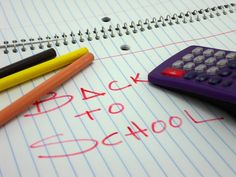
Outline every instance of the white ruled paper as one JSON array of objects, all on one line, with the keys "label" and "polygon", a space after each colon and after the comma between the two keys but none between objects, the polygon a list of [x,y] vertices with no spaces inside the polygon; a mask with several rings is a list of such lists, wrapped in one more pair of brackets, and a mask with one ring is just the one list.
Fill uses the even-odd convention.
[{"label": "white ruled paper", "polygon": [[[79,31],[83,32],[85,41],[72,44],[68,35],[68,45],[64,45],[61,40],[59,48],[52,43],[58,54],[62,55],[83,46],[87,47],[95,56],[93,64],[81,72],[37,102],[11,122],[0,128],[0,177],[13,177],[17,176],[28,177],[93,176],[102,177],[117,176],[121,177],[192,176],[236,176],[235,162],[236,158],[236,123],[235,118],[220,109],[196,99],[151,85],[147,81],[147,76],[150,71],[165,60],[179,51],[191,45],[199,45],[230,50],[236,50],[235,40],[236,34],[235,12],[204,20],[171,25],[133,33],[130,27],[128,36],[122,28],[123,35],[119,36],[118,31],[114,29],[119,24],[136,22],[140,19],[144,22],[146,18],[158,17],[183,12],[192,11],[231,3],[231,1],[213,1],[201,0],[197,2],[189,0],[176,2],[171,0],[166,1],[102,0],[85,1],[81,2],[73,0],[61,0],[37,1],[25,0],[11,1],[0,1],[0,42],[7,41],[26,39],[50,36],[74,33],[79,41]],[[55,71],[0,93],[0,105],[1,109],[20,97],[57,72]],[[0,50],[0,67],[4,66],[42,51],[35,43],[35,50],[31,50],[28,45],[25,52],[21,52],[21,47],[17,47],[17,53],[12,52],[11,47],[8,54],[4,54],[4,48]],[[102,26],[107,30],[111,24],[115,37],[111,37],[110,32],[106,31],[107,39],[103,39],[103,33],[99,31],[100,39],[96,41],[93,29],[101,30]],[[89,28],[93,41],[88,41],[84,33]],[[124,51],[119,48],[123,45],[128,45],[131,50]],[[110,17],[111,21],[106,23],[100,20],[104,17]],[[43,43],[45,50],[48,43]]]}]

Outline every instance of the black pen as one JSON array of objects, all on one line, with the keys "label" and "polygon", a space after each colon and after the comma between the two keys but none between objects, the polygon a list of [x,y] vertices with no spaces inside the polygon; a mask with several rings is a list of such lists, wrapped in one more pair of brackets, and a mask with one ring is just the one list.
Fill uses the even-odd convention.
[{"label": "black pen", "polygon": [[52,48],[47,50],[46,50],[37,54],[21,60],[12,64],[6,66],[2,68],[0,68],[0,78],[2,78],[15,73],[17,72],[28,68],[46,61],[56,57],[56,51]]}]

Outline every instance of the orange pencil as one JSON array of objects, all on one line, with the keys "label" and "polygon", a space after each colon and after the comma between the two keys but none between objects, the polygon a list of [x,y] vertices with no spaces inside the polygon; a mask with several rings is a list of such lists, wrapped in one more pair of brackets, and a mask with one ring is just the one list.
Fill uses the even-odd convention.
[{"label": "orange pencil", "polygon": [[2,110],[0,112],[0,127],[15,117],[19,114],[24,111],[37,100],[41,97],[45,95],[59,86],[63,83],[68,80],[74,75],[83,69],[90,64],[91,64],[94,58],[93,54],[89,53],[88,53],[78,59],[47,80],[41,84],[36,87],[32,90],[14,102]]}]

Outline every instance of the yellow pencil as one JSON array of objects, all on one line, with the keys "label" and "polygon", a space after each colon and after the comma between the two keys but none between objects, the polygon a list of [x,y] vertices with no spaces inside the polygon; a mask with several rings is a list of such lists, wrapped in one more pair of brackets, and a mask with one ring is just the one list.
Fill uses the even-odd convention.
[{"label": "yellow pencil", "polygon": [[71,63],[78,59],[80,57],[88,53],[88,49],[86,48],[81,48],[77,50],[76,50],[64,55],[60,56],[48,61],[32,67],[18,72],[0,79],[0,92],[4,90],[12,87],[24,82],[42,75],[52,71],[58,69]]}]

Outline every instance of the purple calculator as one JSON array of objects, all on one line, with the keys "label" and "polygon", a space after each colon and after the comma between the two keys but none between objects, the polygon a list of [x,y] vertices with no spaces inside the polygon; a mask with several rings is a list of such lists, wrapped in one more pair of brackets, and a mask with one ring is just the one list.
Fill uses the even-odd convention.
[{"label": "purple calculator", "polygon": [[236,52],[219,49],[200,46],[190,46],[179,52],[168,59],[149,73],[148,78],[149,81],[154,84],[171,89],[187,92],[194,95],[202,96],[209,99],[220,102],[229,103],[232,107],[236,108]]}]

